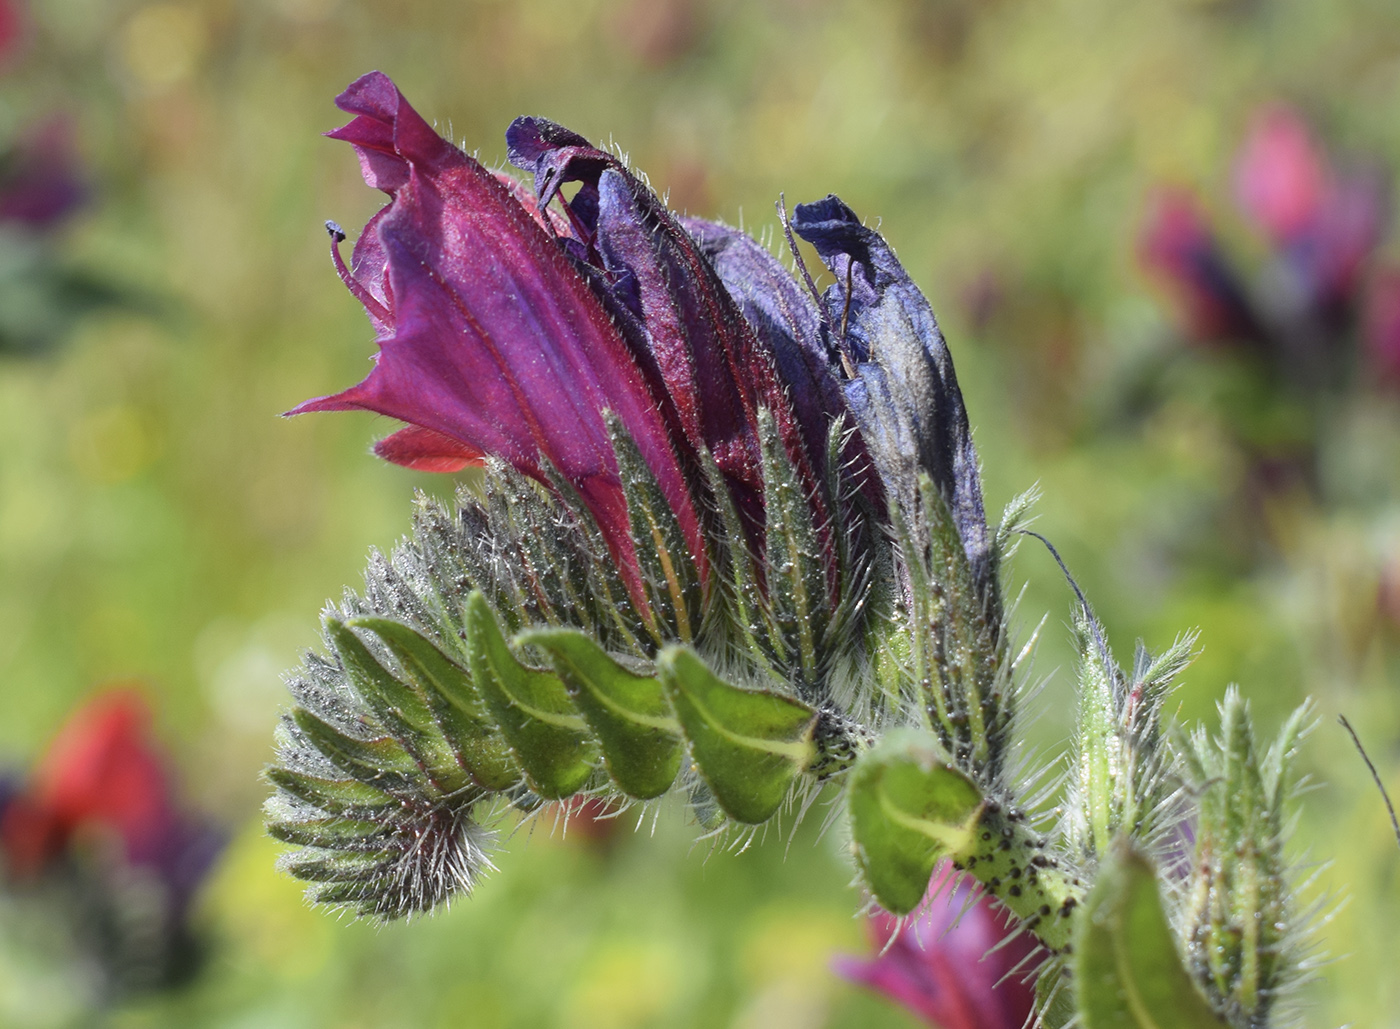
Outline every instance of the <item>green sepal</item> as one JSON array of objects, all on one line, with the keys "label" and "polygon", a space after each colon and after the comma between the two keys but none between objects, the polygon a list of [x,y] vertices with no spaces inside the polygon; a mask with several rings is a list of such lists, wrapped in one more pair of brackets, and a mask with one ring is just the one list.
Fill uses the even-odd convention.
[{"label": "green sepal", "polygon": [[474,590],[466,600],[467,647],[472,678],[536,794],[547,799],[564,799],[579,791],[592,774],[598,753],[562,681],[554,672],[523,665],[511,650],[484,595]]},{"label": "green sepal", "polygon": [[654,623],[653,632],[658,641],[668,637],[690,642],[700,624],[704,586],[691,547],[668,500],[648,465],[620,419],[613,412],[605,412],[605,419],[626,500],[629,526],[636,558]]},{"label": "green sepal", "polygon": [[1154,868],[1149,861],[1122,839],[1113,842],[1079,918],[1075,952],[1075,975],[1080,1013],[1086,1029],[1219,1029],[1226,1025],[1213,1011],[1182,964],[1161,899]]},{"label": "green sepal", "polygon": [[762,408],[758,416],[764,480],[768,602],[778,641],[783,648],[788,678],[801,684],[797,692],[818,686],[830,604],[823,547],[813,517],[813,502],[785,449],[770,412]]},{"label": "green sepal", "polygon": [[265,773],[268,780],[286,793],[332,815],[356,814],[375,809],[394,802],[387,794],[376,788],[356,780],[327,779],[279,767],[270,767]]},{"label": "green sepal", "polygon": [[893,731],[878,745],[860,755],[848,778],[848,801],[857,861],[867,886],[883,909],[899,916],[913,911],[923,899],[935,865],[940,858],[959,855],[969,848],[986,801],[976,783],[953,765],[933,735],[923,731],[907,729]]},{"label": "green sepal", "polygon": [[292,717],[297,727],[324,756],[348,774],[361,782],[390,791],[404,788],[405,783],[420,780],[423,774],[418,762],[392,737],[383,736],[368,740],[351,737],[303,708],[293,709]]},{"label": "green sepal", "polygon": [[386,669],[347,625],[335,619],[325,619],[326,637],[358,692],[393,737],[421,763],[426,772],[443,792],[452,792],[468,784],[461,765],[445,739],[425,699]]},{"label": "green sepal", "polygon": [[806,704],[784,694],[739,688],[719,678],[689,649],[672,645],[657,655],[658,670],[690,745],[692,760],[722,809],[735,821],[751,824],[766,822],[780,807],[793,780],[809,766],[817,754],[812,736],[818,714]]},{"label": "green sepal", "polygon": [[637,799],[650,799],[662,795],[671,787],[680,769],[683,752],[682,729],[656,676],[635,674],[618,663],[588,635],[573,629],[528,630],[517,637],[518,642],[535,645],[549,653],[558,674],[601,745],[602,755],[609,775],[624,793]]},{"label": "green sepal", "polygon": [[357,617],[346,624],[373,632],[391,652],[404,671],[426,698],[434,720],[461,764],[482,788],[492,791],[503,791],[519,783],[521,773],[504,739],[491,722],[485,706],[473,685],[470,674],[415,630],[396,621],[373,617]]}]

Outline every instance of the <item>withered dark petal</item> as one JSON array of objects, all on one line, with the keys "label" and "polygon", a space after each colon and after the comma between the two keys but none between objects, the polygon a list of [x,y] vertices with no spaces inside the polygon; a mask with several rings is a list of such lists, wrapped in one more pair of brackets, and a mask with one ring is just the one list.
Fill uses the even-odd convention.
[{"label": "withered dark petal", "polygon": [[827,329],[854,365],[855,375],[844,388],[856,420],[892,494],[912,508],[919,471],[927,473],[943,494],[974,572],[982,576],[989,567],[989,544],[977,458],[952,359],[931,308],[880,234],[864,226],[848,206],[833,195],[821,201],[796,207],[791,225],[798,235],[812,244],[837,281],[825,293]]}]

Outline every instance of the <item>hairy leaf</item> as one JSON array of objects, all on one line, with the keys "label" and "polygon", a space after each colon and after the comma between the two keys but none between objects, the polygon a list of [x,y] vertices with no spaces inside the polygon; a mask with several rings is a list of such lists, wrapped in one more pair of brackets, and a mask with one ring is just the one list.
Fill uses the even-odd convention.
[{"label": "hairy leaf", "polygon": [[625,669],[586,634],[572,629],[529,630],[518,637],[521,642],[532,644],[550,653],[555,669],[601,745],[605,767],[621,791],[636,799],[649,799],[667,792],[679,772],[683,753],[682,731],[660,681],[654,676],[639,675]]},{"label": "hairy leaf", "polygon": [[984,805],[983,793],[972,779],[952,765],[936,739],[926,732],[909,729],[894,732],[858,759],[848,782],[848,800],[857,859],[864,881],[882,907],[895,914],[908,914],[923,900],[934,866],[940,858],[961,853],[973,842],[974,830]]},{"label": "hairy leaf", "polygon": [[1219,1029],[1225,1025],[1198,991],[1178,954],[1151,863],[1122,839],[1110,848],[1079,923],[1075,968],[1080,1010],[1086,1029]]},{"label": "hairy leaf", "polygon": [[796,699],[774,692],[739,688],[718,677],[689,649],[676,646],[662,651],[657,660],[658,670],[688,740],[695,765],[725,812],[736,821],[758,825],[773,816],[782,803],[793,780],[810,765],[817,753],[812,738],[817,712]]},{"label": "hairy leaf", "polygon": [[519,661],[509,647],[484,596],[476,590],[467,597],[466,612],[469,657],[473,679],[525,773],[534,792],[547,799],[564,799],[581,790],[593,771],[596,753],[585,723],[573,705],[560,678],[552,671],[527,667]]},{"label": "hairy leaf", "polygon": [[373,632],[394,656],[407,676],[425,696],[433,717],[461,763],[479,786],[492,791],[506,790],[519,782],[521,773],[502,736],[494,727],[468,673],[412,628],[389,619],[360,616],[346,624]]}]

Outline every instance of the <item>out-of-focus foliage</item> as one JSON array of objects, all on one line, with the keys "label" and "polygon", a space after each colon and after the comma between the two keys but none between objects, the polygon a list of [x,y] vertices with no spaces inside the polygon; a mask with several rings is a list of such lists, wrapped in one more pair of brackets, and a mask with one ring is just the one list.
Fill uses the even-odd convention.
[{"label": "out-of-focus foliage", "polygon": [[[810,200],[836,190],[859,211],[886,215],[882,228],[941,316],[974,417],[992,510],[1037,478],[1047,496],[1036,528],[1055,540],[1123,652],[1137,635],[1162,650],[1182,627],[1200,626],[1203,655],[1184,678],[1182,716],[1207,717],[1227,681],[1238,681],[1267,733],[1310,691],[1324,716],[1304,755],[1321,788],[1305,800],[1301,840],[1330,865],[1318,888],[1356,896],[1326,930],[1335,962],[1312,990],[1317,1024],[1395,1025],[1400,993],[1390,969],[1400,911],[1400,859],[1371,781],[1329,716],[1348,713],[1392,786],[1400,770],[1400,409],[1380,395],[1348,410],[1319,459],[1337,502],[1324,512],[1306,495],[1271,495],[1242,518],[1219,514],[1238,499],[1239,457],[1215,409],[1242,380],[1210,361],[1182,365],[1168,401],[1137,426],[1105,425],[1100,412],[1122,408],[1123,370],[1156,354],[1167,322],[1134,270],[1133,243],[1148,185],[1165,179],[1228,197],[1230,160],[1258,104],[1281,99],[1301,108],[1329,142],[1400,167],[1400,10],[1374,0],[1189,0],[1127,5],[1106,0],[571,0],[189,0],[48,0],[32,3],[0,84],[0,127],[66,110],[93,194],[58,243],[65,262],[162,304],[89,315],[45,358],[0,358],[0,749],[15,768],[28,763],[92,683],[133,675],[161,683],[158,721],[199,804],[242,826],[196,914],[215,940],[207,972],[190,991],[119,1012],[118,1025],[907,1026],[909,1018],[833,978],[826,961],[861,941],[840,842],[705,856],[677,811],[662,812],[652,841],[617,832],[605,852],[578,838],[508,842],[501,873],[449,914],[383,931],[339,924],[300,906],[298,886],[272,872],[276,847],[257,828],[268,730],[284,697],[277,673],[316,639],[316,606],[357,575],[368,545],[388,546],[405,528],[414,485],[445,493],[452,484],[367,459],[371,418],[278,420],[278,411],[360,377],[372,332],[330,268],[322,220],[361,224],[376,206],[352,161],[317,134],[339,123],[330,98],[370,67],[390,72],[422,111],[490,164],[504,161],[503,128],[515,114],[540,113],[627,148],[678,209],[753,226],[771,224],[773,199]],[[1019,609],[1028,624],[1051,612],[1036,666],[1052,679],[1040,709],[1047,745],[1068,734],[1071,600],[1049,558],[1027,546],[1011,571],[1031,583]],[[7,952],[0,960],[0,1023],[59,1025],[72,1014],[42,970]],[[1261,559],[1237,537],[1254,526],[1271,540]]]}]

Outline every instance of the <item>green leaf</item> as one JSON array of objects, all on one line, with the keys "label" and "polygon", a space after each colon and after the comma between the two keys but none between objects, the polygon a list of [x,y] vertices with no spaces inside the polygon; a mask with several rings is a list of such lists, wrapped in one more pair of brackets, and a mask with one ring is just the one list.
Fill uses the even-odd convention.
[{"label": "green leaf", "polygon": [[973,842],[974,832],[984,806],[981,790],[968,776],[953,766],[933,735],[919,730],[909,729],[892,732],[880,744],[860,756],[848,779],[848,800],[857,860],[869,889],[883,908],[897,915],[908,914],[922,901],[935,865],[940,858],[961,853]]},{"label": "green leaf", "polygon": [[382,851],[391,829],[377,821],[336,817],[325,817],[269,822],[267,827],[270,835],[279,840],[295,845],[324,848],[340,851]]},{"label": "green leaf", "polygon": [[483,788],[493,791],[504,791],[519,782],[521,773],[500,733],[496,729],[467,672],[416,631],[401,623],[384,618],[358,617],[346,624],[373,632],[385,645],[428,701],[432,716],[462,765]]},{"label": "green leaf", "polygon": [[343,622],[328,618],[325,623],[326,636],[360,696],[368,703],[390,734],[409,752],[419,760],[428,774],[443,792],[452,792],[468,783],[461,765],[447,743],[424,698],[384,668],[358,637]]},{"label": "green leaf", "polygon": [[416,760],[392,737],[386,736],[363,740],[348,735],[304,709],[298,708],[291,713],[295,724],[317,749],[338,767],[359,781],[386,790],[401,789],[406,781],[414,781],[422,778],[422,771]]},{"label": "green leaf", "polygon": [[524,666],[512,652],[485,597],[476,590],[466,600],[467,645],[472,678],[523,769],[533,791],[547,799],[564,799],[579,791],[592,774],[597,754],[583,718],[579,715],[561,680],[554,672]]},{"label": "green leaf", "polygon": [[1123,840],[1117,840],[1110,849],[1079,919],[1075,968],[1079,1007],[1086,1029],[1220,1029],[1226,1024],[1217,1017],[1183,966],[1162,902],[1153,865]]},{"label": "green leaf", "polygon": [[375,851],[331,853],[317,852],[314,858],[292,858],[284,863],[285,870],[296,877],[309,882],[339,884],[358,884],[362,890],[366,883],[375,880],[387,880],[391,874],[395,855],[390,849]]},{"label": "green leaf", "polygon": [[573,629],[528,630],[517,637],[520,642],[538,646],[550,654],[557,672],[600,743],[609,775],[623,792],[637,799],[649,799],[665,793],[676,779],[683,755],[681,728],[658,678],[631,673],[606,653],[590,636]]},{"label": "green leaf", "polygon": [[721,808],[734,820],[755,825],[766,821],[778,810],[794,778],[808,767],[817,753],[812,737],[817,716],[815,710],[790,697],[773,692],[743,689],[718,678],[691,650],[673,645],[657,656],[658,670],[688,740],[695,765],[712,790]]},{"label": "green leaf", "polygon": [[333,815],[361,812],[395,802],[386,793],[356,780],[328,779],[273,766],[265,771],[268,780],[290,795]]}]

